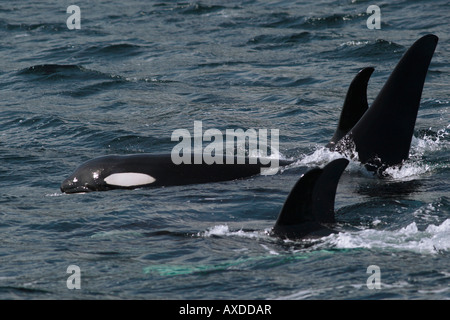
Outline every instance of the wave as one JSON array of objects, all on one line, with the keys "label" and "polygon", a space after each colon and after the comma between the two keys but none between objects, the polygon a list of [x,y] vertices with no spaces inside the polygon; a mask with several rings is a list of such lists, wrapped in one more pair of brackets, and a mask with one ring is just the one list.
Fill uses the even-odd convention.
[{"label": "wave", "polygon": [[17,75],[21,77],[26,77],[26,80],[35,83],[49,82],[59,84],[60,82],[65,84],[59,93],[73,97],[83,97],[100,92],[104,91],[112,86],[119,85],[127,82],[127,79],[119,75],[109,74],[86,68],[80,65],[74,64],[43,64],[41,65],[35,65],[21,70],[17,72]]},{"label": "wave", "polygon": [[398,230],[389,231],[385,230],[378,230],[370,229],[354,232],[345,232],[334,234],[322,239],[323,243],[318,246],[331,246],[340,249],[354,249],[358,248],[373,249],[380,249],[405,250],[423,254],[434,254],[448,252],[450,248],[450,219],[446,219],[441,225],[430,225],[424,230],[419,230],[416,221]]},{"label": "wave", "polygon": [[64,31],[68,28],[64,25],[66,24],[56,23],[44,23],[28,24],[22,23],[18,24],[10,23],[1,23],[0,26],[4,28],[9,31],[44,31],[54,33]]},{"label": "wave", "polygon": [[64,79],[64,83],[71,82],[70,89],[67,90],[67,85],[64,86],[64,90],[59,93],[74,97],[83,97],[98,93],[115,87],[130,83],[166,84],[174,81],[160,79],[156,76],[152,77],[139,78],[135,77],[128,77],[116,74],[106,73],[84,67],[84,66],[76,64],[43,64],[41,65],[36,65],[19,70],[16,74],[21,77],[26,77],[28,81],[37,82],[47,81],[55,83]]},{"label": "wave", "polygon": [[450,149],[450,124],[445,128],[441,129],[436,132],[427,131],[423,132],[419,132],[419,136],[413,136],[411,143],[409,158],[401,165],[388,168],[386,170],[387,175],[395,180],[405,180],[428,174],[432,172],[450,167],[450,163],[447,161],[433,161],[433,159],[429,159],[430,155],[437,154]]},{"label": "wave", "polygon": [[76,58],[83,57],[88,57],[97,56],[103,59],[111,59],[116,58],[133,57],[138,55],[144,51],[142,46],[133,44],[125,43],[120,43],[118,44],[113,44],[97,46],[92,46],[85,49],[75,55]]},{"label": "wave", "polygon": [[[334,234],[318,239],[305,239],[300,241],[284,240],[284,243],[290,245],[307,245],[308,250],[351,249],[374,249],[410,251],[422,254],[438,254],[450,251],[450,218],[439,224],[430,224],[421,230],[415,221],[406,226],[396,230],[385,230],[367,229],[355,231],[347,231]],[[207,230],[196,235],[204,238],[213,237],[234,237],[250,239],[267,240],[271,238],[268,234],[269,229],[257,231],[253,230],[232,230],[226,225],[217,225]],[[279,254],[279,252],[271,250],[271,254]]]},{"label": "wave", "polygon": [[59,72],[64,71],[72,71],[74,70],[81,71],[84,69],[80,66],[76,65],[70,65],[50,64],[45,64],[41,65],[37,65],[26,68],[18,72],[20,74],[50,74]]},{"label": "wave", "polygon": [[193,3],[178,3],[174,9],[174,11],[179,12],[177,13],[189,15],[192,14],[197,15],[206,14],[214,12],[220,11],[227,8],[225,6],[217,5],[207,5],[195,2]]},{"label": "wave", "polygon": [[310,32],[301,32],[299,33],[292,33],[287,35],[271,34],[265,34],[256,36],[248,41],[247,45],[255,46],[255,49],[261,50],[268,49],[278,49],[286,47],[289,47],[309,42],[312,40],[313,36]]},{"label": "wave", "polygon": [[348,57],[353,57],[359,60],[366,61],[372,61],[375,59],[381,59],[386,60],[392,58],[398,58],[400,54],[404,52],[405,48],[402,46],[394,42],[382,39],[378,39],[374,41],[364,40],[352,40],[342,43],[336,49],[324,53],[334,58],[343,58],[348,59]]},{"label": "wave", "polygon": [[450,147],[450,124],[445,127],[435,132],[430,130],[423,130],[418,133],[417,137],[413,136],[411,144],[412,150],[412,155],[420,156],[428,152],[433,152],[443,150],[448,150]]},{"label": "wave", "polygon": [[76,64],[42,64],[40,65],[35,65],[22,69],[17,72],[17,75],[28,76],[36,76],[40,80],[57,80],[65,78],[70,78],[77,81],[84,80],[112,80],[118,82],[133,82],[156,83],[171,83],[175,81],[161,80],[157,76],[153,77],[140,78],[134,77],[127,77],[115,74],[106,73],[84,67],[84,66]]},{"label": "wave", "polygon": [[340,13],[328,15],[313,17],[293,16],[287,13],[282,14],[278,13],[271,16],[275,21],[263,24],[263,27],[272,28],[282,28],[313,29],[315,30],[323,28],[337,27],[354,20],[360,20],[365,19],[367,13],[352,14],[348,14]]},{"label": "wave", "polygon": [[110,78],[117,78],[117,76],[109,75],[98,71],[87,69],[80,65],[66,64],[42,64],[25,68],[17,72],[18,75],[27,76],[35,76],[39,80],[58,80],[68,78],[79,81],[80,80],[94,80]]},{"label": "wave", "polygon": [[252,230],[250,231],[241,229],[236,231],[231,231],[228,225],[217,225],[203,232],[200,232],[196,235],[199,237],[206,237],[204,238],[219,236],[234,236],[246,238],[252,238],[252,239],[256,238],[267,237],[267,231],[269,230],[260,231],[256,231]]},{"label": "wave", "polygon": [[[450,124],[446,127],[441,129],[436,132],[428,131],[430,130],[417,132],[417,136],[413,136],[412,139],[409,158],[400,165],[387,168],[385,171],[388,177],[395,181],[407,181],[432,172],[438,169],[444,169],[450,166],[449,162],[435,161],[430,157],[430,154],[443,152],[450,149]],[[349,155],[344,155],[319,145],[316,150],[310,154],[301,156],[297,162],[286,168],[308,166],[306,167],[319,166],[323,166],[332,161],[344,157],[351,161],[345,171],[362,173],[368,176],[373,176],[373,173],[367,171],[363,165],[353,157]],[[356,150],[351,153],[357,155]]]},{"label": "wave", "polygon": [[329,27],[338,26],[342,24],[347,23],[347,21],[360,20],[364,20],[367,15],[364,13],[357,14],[337,14],[329,15],[321,17],[311,17],[306,19],[304,23],[304,27],[310,27],[315,29],[319,27]]}]

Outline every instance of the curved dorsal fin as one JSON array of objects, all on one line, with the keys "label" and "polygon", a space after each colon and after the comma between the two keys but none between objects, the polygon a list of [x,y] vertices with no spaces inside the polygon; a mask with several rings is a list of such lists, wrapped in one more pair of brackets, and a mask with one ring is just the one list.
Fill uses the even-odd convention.
[{"label": "curved dorsal fin", "polygon": [[316,168],[310,170],[300,177],[289,194],[285,202],[272,231],[275,235],[293,237],[302,236],[311,231],[315,231],[319,228],[321,223],[329,223],[334,222],[334,205],[336,190],[340,177],[349,162],[348,160],[343,158],[332,161],[322,169]]},{"label": "curved dorsal fin", "polygon": [[313,221],[315,220],[312,201],[314,188],[317,181],[323,172],[323,169],[318,168],[314,168],[302,175],[290,192],[282,208],[275,225],[293,225],[308,221]]},{"label": "curved dorsal fin", "polygon": [[367,94],[367,88],[368,82],[374,70],[374,67],[366,67],[359,71],[358,73],[352,81],[347,92],[341,113],[337,128],[332,138],[326,147],[333,150],[337,142],[349,132],[360,119],[368,109]]},{"label": "curved dorsal fin", "polygon": [[376,160],[375,165],[379,164],[388,166],[400,164],[408,158],[410,146],[415,124],[426,74],[438,41],[438,37],[430,34],[419,39],[406,51],[371,106],[360,120],[348,134],[349,138],[354,142],[359,159],[363,163],[370,164],[371,160]]}]

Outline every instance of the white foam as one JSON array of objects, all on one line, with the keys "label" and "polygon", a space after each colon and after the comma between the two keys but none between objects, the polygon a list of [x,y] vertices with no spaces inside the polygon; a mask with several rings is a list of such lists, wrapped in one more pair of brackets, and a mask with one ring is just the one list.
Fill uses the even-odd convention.
[{"label": "white foam", "polygon": [[434,254],[450,250],[450,219],[446,219],[441,225],[430,225],[423,231],[419,230],[415,222],[412,223],[401,229],[392,231],[370,229],[356,232],[344,232],[331,235],[322,239],[325,242],[321,245],[331,245],[337,248],[346,249],[360,248],[375,249],[384,249],[405,250],[425,254]]},{"label": "white foam", "polygon": [[234,231],[230,231],[229,226],[227,225],[217,225],[204,232],[202,232],[198,233],[198,236],[208,237],[217,236],[236,236],[248,238],[257,238],[261,237],[264,233],[257,231],[245,231],[241,229],[242,230]]},{"label": "white foam", "polygon": [[[354,249],[359,248],[372,249],[391,250],[410,251],[423,254],[435,254],[450,251],[450,218],[438,225],[429,224],[424,230],[420,230],[415,222],[397,230],[382,230],[368,229],[352,232],[342,232],[324,237],[319,240],[313,240],[316,249],[332,247],[342,249]],[[250,238],[256,239],[267,238],[269,230],[257,231],[243,231],[245,230],[230,231],[228,225],[217,225],[204,232],[198,233],[198,236],[205,237],[222,236],[226,236]]]},{"label": "white foam", "polygon": [[[424,163],[424,156],[434,152],[450,149],[450,124],[442,129],[438,130],[436,134],[428,135],[421,137],[413,137],[411,143],[409,158],[400,165],[387,168],[384,173],[394,180],[410,180],[431,172],[438,167],[442,167],[442,164],[430,164]],[[343,155],[340,152],[330,151],[327,147],[319,146],[312,154],[304,155],[291,166],[306,166],[310,167],[317,166],[321,167],[336,159],[345,158],[350,161],[345,171],[362,173],[363,175],[373,176],[373,173],[367,171],[363,165],[357,159],[357,153],[354,149]]]},{"label": "white foam", "polygon": [[413,160],[404,162],[401,166],[395,166],[387,168],[384,173],[395,180],[401,180],[403,181],[410,180],[427,173],[432,169],[431,166],[420,162],[412,161]]},{"label": "white foam", "polygon": [[321,166],[326,164],[334,160],[339,158],[343,158],[343,155],[339,153],[331,151],[328,148],[322,147],[317,148],[312,154],[306,155],[305,155],[301,158],[294,164],[297,166]]},{"label": "white foam", "polygon": [[369,41],[357,41],[351,40],[353,41],[348,41],[339,45],[342,47],[345,46],[358,46],[365,45],[369,44]]},{"label": "white foam", "polygon": [[348,155],[344,155],[338,152],[332,151],[325,147],[319,147],[311,154],[305,155],[293,164],[291,166],[295,167],[298,166],[302,166],[313,167],[317,166],[322,167],[334,160],[338,159],[345,158],[350,161],[348,167],[347,165],[346,171],[353,172],[368,172],[361,164],[359,161],[355,161],[354,159],[357,159],[357,153],[353,151],[353,156]]},{"label": "white foam", "polygon": [[65,194],[66,193],[56,192],[58,193],[45,194],[46,197],[55,197],[64,196]]},{"label": "white foam", "polygon": [[422,137],[412,137],[409,159],[400,166],[394,166],[386,169],[385,172],[392,178],[396,180],[408,180],[430,173],[438,167],[442,167],[442,164],[428,164],[423,161],[425,155],[435,152],[448,149],[450,148],[450,143],[448,140],[450,125],[445,128],[440,130],[433,136],[425,135]]},{"label": "white foam", "polygon": [[450,142],[447,140],[450,136],[450,124],[448,126],[442,129],[438,130],[436,134],[431,136],[425,134],[424,136],[419,138],[413,136],[411,143],[411,156],[421,156],[428,152],[433,152],[438,151],[444,149],[448,149],[450,146]]}]

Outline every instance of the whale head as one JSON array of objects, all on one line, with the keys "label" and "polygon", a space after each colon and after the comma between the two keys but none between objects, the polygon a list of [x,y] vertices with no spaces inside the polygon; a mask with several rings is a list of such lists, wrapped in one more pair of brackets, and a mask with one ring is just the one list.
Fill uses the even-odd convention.
[{"label": "whale head", "polygon": [[62,192],[67,193],[81,193],[93,191],[98,191],[107,190],[105,179],[105,168],[103,165],[104,161],[100,161],[96,159],[89,161],[82,164],[67,178],[62,182],[60,188]]},{"label": "whale head", "polygon": [[157,180],[149,174],[143,173],[121,165],[122,157],[116,156],[107,156],[94,159],[86,162],[81,165],[67,178],[62,182],[60,188],[63,193],[84,193],[94,191],[104,191],[121,188],[121,189],[134,188],[154,183]]}]

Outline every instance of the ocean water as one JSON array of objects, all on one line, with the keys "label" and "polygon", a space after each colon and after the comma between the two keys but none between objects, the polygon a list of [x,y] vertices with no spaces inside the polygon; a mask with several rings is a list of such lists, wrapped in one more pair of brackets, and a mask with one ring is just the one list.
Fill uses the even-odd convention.
[{"label": "ocean water", "polygon": [[[420,1],[226,1],[41,1],[0,1],[0,299],[282,299],[450,299],[450,94],[449,33],[450,3],[446,0]],[[432,32],[441,38],[428,71],[409,159],[402,168],[390,168],[386,179],[375,178],[356,162],[351,162],[342,177],[336,194],[337,234],[314,240],[284,241],[267,236],[288,194],[305,167],[321,166],[340,156],[323,148],[334,132],[348,85],[358,70],[369,65],[376,68],[368,87],[369,104],[375,97],[401,56],[417,38]],[[60,192],[59,185],[81,162],[106,154],[167,153],[175,146],[170,136],[175,129],[193,130],[194,121],[203,121],[203,129],[252,128],[279,129],[279,151],[284,157],[298,159],[296,164],[275,175],[218,183],[154,189],[123,190],[67,195]],[[374,3],[381,9],[381,29],[368,29],[366,8]],[[80,7],[81,29],[68,29],[66,8],[74,3]],[[378,266],[380,288],[371,288],[371,266]],[[68,283],[80,279],[80,289],[70,289]],[[70,265],[78,266],[79,273],[67,272]]]}]

